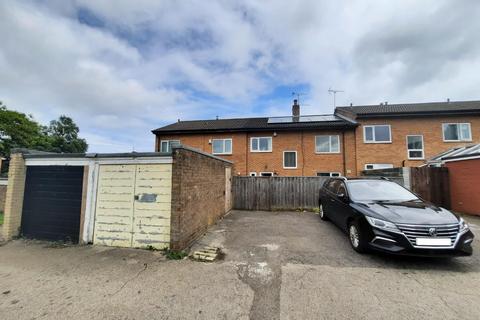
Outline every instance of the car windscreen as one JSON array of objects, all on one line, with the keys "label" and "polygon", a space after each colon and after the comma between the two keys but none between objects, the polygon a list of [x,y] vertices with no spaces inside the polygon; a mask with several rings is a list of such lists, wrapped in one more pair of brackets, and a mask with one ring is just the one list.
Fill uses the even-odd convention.
[{"label": "car windscreen", "polygon": [[359,181],[348,181],[348,189],[350,198],[355,201],[409,201],[418,199],[415,195],[399,185],[393,182],[382,180],[372,180],[370,181],[363,180]]}]

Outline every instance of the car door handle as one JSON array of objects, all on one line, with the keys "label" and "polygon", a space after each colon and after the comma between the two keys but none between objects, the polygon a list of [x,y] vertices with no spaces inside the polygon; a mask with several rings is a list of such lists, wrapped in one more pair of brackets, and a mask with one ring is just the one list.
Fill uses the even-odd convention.
[{"label": "car door handle", "polygon": [[331,202],[335,202],[335,200],[331,198],[330,200]]}]

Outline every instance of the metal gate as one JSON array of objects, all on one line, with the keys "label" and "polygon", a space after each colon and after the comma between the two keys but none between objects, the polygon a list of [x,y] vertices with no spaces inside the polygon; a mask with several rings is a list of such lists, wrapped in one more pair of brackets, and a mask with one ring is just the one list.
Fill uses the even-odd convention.
[{"label": "metal gate", "polygon": [[151,246],[157,248],[169,247],[170,238],[171,187],[172,164],[129,164],[127,165],[100,165],[99,171],[94,232],[94,243],[110,246],[129,247],[144,247]]},{"label": "metal gate", "polygon": [[84,166],[28,166],[27,168],[21,227],[21,234],[26,237],[45,240],[62,241],[70,241],[77,244],[79,239],[82,196],[82,190]]}]

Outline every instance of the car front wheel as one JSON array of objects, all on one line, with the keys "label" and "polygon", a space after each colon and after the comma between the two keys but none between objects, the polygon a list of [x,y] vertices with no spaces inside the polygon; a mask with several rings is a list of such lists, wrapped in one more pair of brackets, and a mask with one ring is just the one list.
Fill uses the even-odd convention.
[{"label": "car front wheel", "polygon": [[360,226],[358,222],[354,221],[352,221],[349,225],[348,230],[348,234],[350,242],[351,245],[354,250],[360,253],[363,253],[367,251],[367,243],[365,239],[365,235]]}]

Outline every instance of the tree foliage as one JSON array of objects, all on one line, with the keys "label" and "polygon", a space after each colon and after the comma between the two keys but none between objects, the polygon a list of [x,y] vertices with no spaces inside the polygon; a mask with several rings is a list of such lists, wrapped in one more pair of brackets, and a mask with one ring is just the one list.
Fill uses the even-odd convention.
[{"label": "tree foliage", "polygon": [[78,137],[79,128],[72,119],[64,115],[60,116],[58,120],[54,120],[50,122],[49,126],[43,126],[36,122],[31,115],[27,115],[23,113],[8,109],[5,105],[0,102],[0,156],[8,158],[13,148],[23,148],[34,149],[42,151],[55,152],[72,153],[77,152],[81,153],[87,151],[88,146],[85,140]]}]

